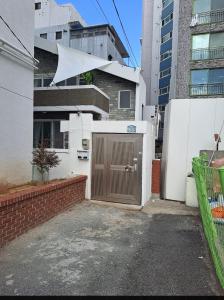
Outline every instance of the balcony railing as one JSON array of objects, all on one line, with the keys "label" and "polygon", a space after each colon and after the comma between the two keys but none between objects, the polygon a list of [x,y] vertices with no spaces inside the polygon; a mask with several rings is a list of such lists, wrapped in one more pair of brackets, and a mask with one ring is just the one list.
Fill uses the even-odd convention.
[{"label": "balcony railing", "polygon": [[220,48],[200,49],[196,49],[192,50],[192,60],[201,60],[218,59],[224,59],[224,47],[218,47]]},{"label": "balcony railing", "polygon": [[224,22],[224,8],[222,9],[221,9],[213,11],[201,13],[194,15],[192,19],[192,23],[191,26],[194,26],[204,24],[217,23]]},{"label": "balcony railing", "polygon": [[217,83],[213,84],[204,84],[190,85],[190,96],[202,96],[219,95],[224,95],[224,83]]}]

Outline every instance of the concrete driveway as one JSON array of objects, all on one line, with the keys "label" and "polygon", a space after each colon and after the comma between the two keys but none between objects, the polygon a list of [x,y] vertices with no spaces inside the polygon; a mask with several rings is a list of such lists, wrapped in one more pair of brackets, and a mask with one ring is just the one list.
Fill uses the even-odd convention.
[{"label": "concrete driveway", "polygon": [[0,251],[0,295],[7,295],[221,295],[221,291],[216,279],[208,253],[206,244],[202,236],[200,221],[198,216],[164,215],[158,214],[152,215],[149,210],[145,212],[121,210],[123,209],[96,205],[89,202],[84,202],[68,211],[22,236]]}]

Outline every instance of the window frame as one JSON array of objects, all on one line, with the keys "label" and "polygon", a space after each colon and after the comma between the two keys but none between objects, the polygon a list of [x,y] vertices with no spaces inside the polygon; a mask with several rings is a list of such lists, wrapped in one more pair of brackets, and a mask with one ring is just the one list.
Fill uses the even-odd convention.
[{"label": "window frame", "polygon": [[[171,76],[171,67],[165,69],[161,71],[160,72],[160,79],[164,78],[168,76]],[[168,71],[170,71],[169,74],[163,75],[162,77],[162,73],[166,71],[170,70]]]},{"label": "window frame", "polygon": [[[172,50],[167,50],[167,51],[161,54],[160,57],[160,61],[162,62],[170,58],[172,58]],[[170,56],[166,57],[167,58],[162,59],[162,55],[163,57],[166,53],[170,53]]]},{"label": "window frame", "polygon": [[37,10],[41,10],[42,6],[42,3],[40,2],[36,2],[35,5],[35,12]]},{"label": "window frame", "polygon": [[[118,99],[118,109],[121,110],[131,110],[132,109],[131,98],[131,92],[133,91],[129,90],[119,90]],[[130,92],[130,106],[131,107],[127,108],[120,107],[121,93],[122,92]]]},{"label": "window frame", "polygon": [[170,5],[172,2],[173,4],[173,0],[163,0],[162,3],[162,8],[164,9]]},{"label": "window frame", "polygon": [[[47,39],[48,37],[48,33],[40,33],[40,38]],[[42,36],[46,36],[46,38],[44,37]]]},{"label": "window frame", "polygon": [[[163,19],[162,20],[162,28],[168,24],[172,21],[173,21],[173,12],[170,13],[170,14]],[[165,20],[169,20],[166,22],[165,24]],[[172,19],[171,17],[172,15]],[[164,25],[163,23],[164,21]]]},{"label": "window frame", "polygon": [[[61,31],[56,31],[55,34],[55,40],[61,40],[63,37],[63,32]],[[59,33],[61,37],[59,39],[57,36]]]},{"label": "window frame", "polygon": [[[163,36],[161,38],[161,45],[165,44],[167,42],[172,39],[173,35],[173,33],[172,35],[173,31],[171,31],[169,32]],[[169,35],[170,35],[170,37],[165,41],[163,41],[163,38]]]},{"label": "window frame", "polygon": [[[159,89],[159,96],[169,95],[170,90],[170,86],[166,86],[164,87]],[[167,92],[162,94],[161,93],[162,88],[163,89],[167,89]]]},{"label": "window frame", "polygon": [[[44,80],[47,79],[52,78],[52,81],[55,75],[54,73],[49,73],[47,74],[34,74],[34,81],[37,80],[41,80],[41,86],[36,88],[34,84],[34,89],[43,88],[47,88],[51,86],[44,86]],[[65,80],[65,85],[60,85],[63,86],[79,86],[80,84],[80,77],[79,75],[75,77],[76,79],[76,84],[74,85],[68,85],[68,80],[72,78],[70,78]],[[57,86],[59,86],[58,84]]]},{"label": "window frame", "polygon": [[[51,147],[46,149],[53,150],[61,150],[68,151],[69,149],[69,136],[68,139],[68,146],[66,149],[65,144],[66,144],[65,139],[66,134],[68,134],[68,132],[62,132],[63,136],[63,148],[57,148],[53,147],[55,142],[54,139],[54,127],[53,123],[56,122],[60,122],[64,120],[58,119],[34,119],[34,123],[45,123],[50,122],[51,124],[51,134],[50,141]],[[42,133],[41,133],[43,136],[43,128],[41,129]],[[34,144],[33,147],[35,149],[36,149]],[[34,143],[34,137],[33,139],[33,145]]]}]

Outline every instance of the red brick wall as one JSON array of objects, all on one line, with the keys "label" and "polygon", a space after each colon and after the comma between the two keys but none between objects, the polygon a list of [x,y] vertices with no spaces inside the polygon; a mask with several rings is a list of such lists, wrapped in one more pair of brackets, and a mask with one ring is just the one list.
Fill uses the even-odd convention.
[{"label": "red brick wall", "polygon": [[5,195],[0,197],[0,247],[4,246],[10,241],[34,227],[47,221],[61,212],[62,212],[76,203],[80,202],[85,199],[86,176],[80,176],[78,177],[59,182],[37,187],[31,187],[30,189],[23,191]]},{"label": "red brick wall", "polygon": [[160,186],[161,170],[161,161],[159,160],[153,160],[152,165],[152,194],[159,194],[160,196]]}]

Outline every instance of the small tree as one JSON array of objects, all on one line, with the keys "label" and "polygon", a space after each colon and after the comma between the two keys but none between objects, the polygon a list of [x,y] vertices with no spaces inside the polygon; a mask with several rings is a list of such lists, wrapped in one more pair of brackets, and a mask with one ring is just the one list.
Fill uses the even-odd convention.
[{"label": "small tree", "polygon": [[50,169],[55,167],[59,165],[60,163],[60,161],[58,155],[54,152],[56,151],[47,151],[46,143],[42,143],[38,145],[38,147],[33,152],[33,156],[32,165],[36,166],[41,175],[42,181],[43,183],[44,181],[44,174],[49,172]]},{"label": "small tree", "polygon": [[87,85],[89,85],[93,83],[93,76],[92,72],[85,72],[87,73],[83,73],[82,76],[82,77],[85,81]]}]

